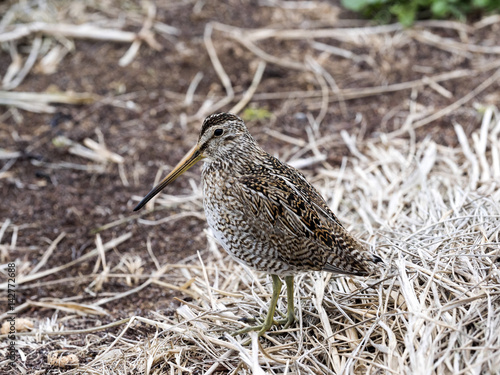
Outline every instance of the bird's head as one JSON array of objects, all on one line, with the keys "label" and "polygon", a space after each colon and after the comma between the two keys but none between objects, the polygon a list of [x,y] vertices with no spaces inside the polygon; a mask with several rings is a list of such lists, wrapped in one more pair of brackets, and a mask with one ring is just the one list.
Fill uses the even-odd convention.
[{"label": "bird's head", "polygon": [[196,146],[205,159],[215,160],[229,156],[235,147],[240,146],[244,143],[248,143],[249,139],[253,141],[242,119],[235,115],[227,113],[219,113],[208,116],[203,123],[198,142]]},{"label": "bird's head", "polygon": [[247,129],[242,119],[235,115],[227,113],[217,113],[207,117],[203,123],[199,138],[197,143],[183,158],[169,174],[156,186],[152,189],[134,209],[135,212],[140,209],[150,200],[169,184],[199,161],[206,158],[208,162],[218,160],[229,157],[233,150],[237,147],[254,142]]}]

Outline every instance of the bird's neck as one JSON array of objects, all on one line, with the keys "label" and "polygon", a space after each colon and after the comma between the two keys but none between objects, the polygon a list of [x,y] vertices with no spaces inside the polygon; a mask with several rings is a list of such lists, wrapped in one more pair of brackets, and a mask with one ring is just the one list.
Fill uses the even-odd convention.
[{"label": "bird's neck", "polygon": [[259,160],[266,154],[253,139],[248,140],[236,141],[232,144],[232,147],[226,149],[225,152],[218,154],[217,157],[211,158],[204,159],[203,173],[221,173],[225,172],[231,175],[245,174],[250,164],[259,163]]}]

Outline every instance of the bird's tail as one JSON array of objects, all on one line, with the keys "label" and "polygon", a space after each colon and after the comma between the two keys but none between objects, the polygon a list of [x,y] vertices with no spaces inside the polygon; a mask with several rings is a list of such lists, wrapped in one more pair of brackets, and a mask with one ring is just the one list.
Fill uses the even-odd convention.
[{"label": "bird's tail", "polygon": [[362,244],[351,235],[343,228],[339,228],[337,233],[334,233],[335,242],[335,246],[324,265],[323,270],[335,273],[363,276],[369,276],[380,272],[380,266],[384,263],[381,257],[371,252]]}]

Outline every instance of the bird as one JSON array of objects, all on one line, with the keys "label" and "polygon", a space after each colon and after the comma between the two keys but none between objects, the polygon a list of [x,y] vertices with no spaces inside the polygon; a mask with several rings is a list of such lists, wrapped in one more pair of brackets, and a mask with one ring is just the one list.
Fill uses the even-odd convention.
[{"label": "bird", "polygon": [[[234,334],[242,334],[257,330],[260,337],[274,325],[283,325],[285,329],[295,323],[294,302],[294,275],[309,271],[327,271],[335,274],[369,276],[377,272],[377,263],[383,263],[382,259],[373,253],[348,232],[316,189],[309,183],[301,172],[264,151],[252,136],[241,118],[231,113],[216,113],[207,117],[203,122],[197,143],[182,159],[167,176],[150,191],[134,209],[138,210],[167,186],[200,160],[204,160],[201,176],[205,216],[215,238],[235,260],[251,268],[271,275],[273,290],[267,315],[262,323],[239,330]],[[284,319],[275,320],[274,315],[283,283],[283,278],[287,288],[287,313]]]}]

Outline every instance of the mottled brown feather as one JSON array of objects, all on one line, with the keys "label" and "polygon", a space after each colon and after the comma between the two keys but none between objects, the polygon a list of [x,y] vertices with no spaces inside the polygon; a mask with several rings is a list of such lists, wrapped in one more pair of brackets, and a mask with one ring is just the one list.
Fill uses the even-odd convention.
[{"label": "mottled brown feather", "polygon": [[[360,275],[368,275],[374,271],[374,263],[382,260],[372,254],[346,230],[318,192],[298,170],[283,163],[260,148],[252,137],[241,119],[231,114],[218,114],[209,117],[203,124],[200,142],[209,159],[203,169],[204,204],[208,222],[222,246],[238,260],[256,269],[279,275],[287,275],[310,270],[324,270],[337,273]],[[224,136],[210,138],[212,129],[224,129]]]}]

